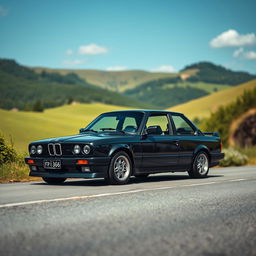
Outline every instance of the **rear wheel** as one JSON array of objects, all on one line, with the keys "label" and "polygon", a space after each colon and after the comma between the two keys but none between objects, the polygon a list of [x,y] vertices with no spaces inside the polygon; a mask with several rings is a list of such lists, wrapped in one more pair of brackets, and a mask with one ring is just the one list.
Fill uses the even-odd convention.
[{"label": "rear wheel", "polygon": [[195,156],[193,163],[190,170],[188,172],[190,177],[195,178],[202,178],[207,177],[207,176],[209,169],[209,160],[208,156],[205,152],[201,151]]},{"label": "rear wheel", "polygon": [[50,185],[59,185],[63,183],[65,183],[63,182],[67,179],[65,178],[55,178],[43,177],[42,179],[47,183]]},{"label": "rear wheel", "polygon": [[132,170],[132,166],[130,158],[127,153],[124,152],[124,151],[120,151],[116,153],[111,160],[110,166],[109,167],[108,176],[105,180],[110,184],[117,185],[122,185],[128,183],[129,180],[131,175]]}]

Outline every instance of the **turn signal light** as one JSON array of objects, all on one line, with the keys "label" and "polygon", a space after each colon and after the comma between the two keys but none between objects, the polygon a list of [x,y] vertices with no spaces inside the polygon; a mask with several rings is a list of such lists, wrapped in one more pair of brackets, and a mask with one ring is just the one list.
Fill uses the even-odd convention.
[{"label": "turn signal light", "polygon": [[35,164],[35,161],[32,159],[28,159],[27,162],[29,164]]},{"label": "turn signal light", "polygon": [[87,160],[77,160],[77,164],[80,165],[85,165],[89,164],[89,161]]}]

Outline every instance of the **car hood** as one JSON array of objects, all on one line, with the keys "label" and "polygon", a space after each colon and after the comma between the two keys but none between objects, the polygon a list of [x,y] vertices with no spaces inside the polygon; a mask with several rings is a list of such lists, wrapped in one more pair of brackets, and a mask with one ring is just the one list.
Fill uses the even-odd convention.
[{"label": "car hood", "polygon": [[64,142],[71,143],[86,143],[95,142],[101,140],[117,139],[129,136],[131,136],[131,135],[115,133],[100,133],[96,134],[96,133],[91,134],[87,133],[83,133],[85,134],[80,134],[68,136],[61,137],[39,140],[32,143],[66,143]]}]

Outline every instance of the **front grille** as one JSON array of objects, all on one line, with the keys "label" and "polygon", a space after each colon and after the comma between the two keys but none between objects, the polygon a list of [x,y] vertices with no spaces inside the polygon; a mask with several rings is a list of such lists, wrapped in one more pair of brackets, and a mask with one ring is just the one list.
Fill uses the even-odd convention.
[{"label": "front grille", "polygon": [[62,154],[61,144],[55,144],[55,155],[57,156],[61,156]]},{"label": "front grille", "polygon": [[49,143],[48,146],[48,152],[50,156],[61,156],[62,154],[61,144],[57,143],[53,144],[54,143]]},{"label": "front grille", "polygon": [[53,156],[54,154],[55,156],[54,145],[55,144],[50,143],[52,144],[48,144],[48,149],[49,155]]}]

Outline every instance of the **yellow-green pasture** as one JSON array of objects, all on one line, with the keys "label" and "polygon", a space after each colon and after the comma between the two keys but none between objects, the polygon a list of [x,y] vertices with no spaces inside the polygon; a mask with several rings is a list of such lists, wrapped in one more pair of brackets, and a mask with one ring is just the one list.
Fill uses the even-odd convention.
[{"label": "yellow-green pasture", "polygon": [[196,118],[194,117],[203,118],[208,117],[211,113],[217,111],[218,107],[226,105],[234,101],[237,97],[242,95],[243,94],[245,90],[250,90],[256,87],[256,80],[252,80],[252,81],[237,86],[217,92],[207,96],[199,98],[200,99],[193,100],[183,104],[177,105],[168,109],[168,110],[172,111],[181,112],[185,114],[187,116],[192,119]]},{"label": "yellow-green pasture", "polygon": [[28,143],[34,140],[59,136],[69,135],[78,133],[79,128],[84,127],[95,118],[95,117],[104,112],[126,109],[125,107],[115,106],[95,103],[93,104],[87,104],[67,105],[60,107],[46,110],[42,113],[30,112],[18,112],[2,110],[0,108],[0,131],[8,141],[12,140],[14,143],[14,147],[21,153],[26,152]]}]

